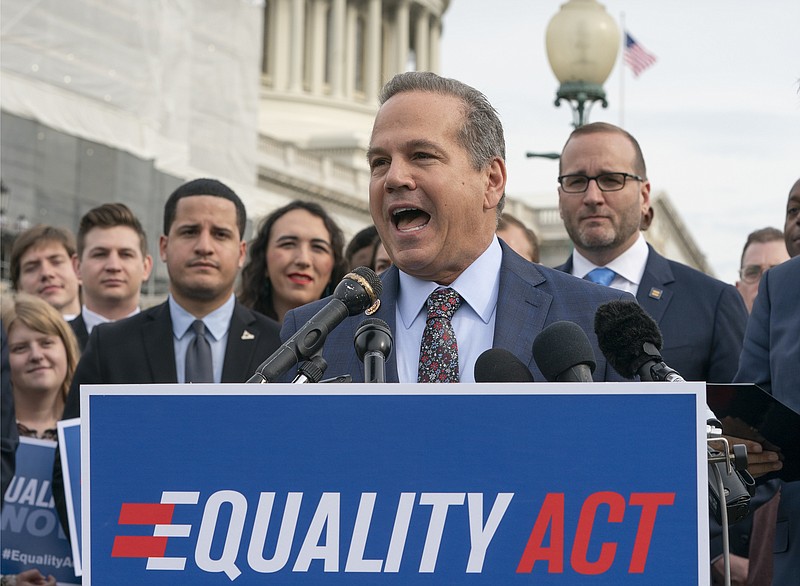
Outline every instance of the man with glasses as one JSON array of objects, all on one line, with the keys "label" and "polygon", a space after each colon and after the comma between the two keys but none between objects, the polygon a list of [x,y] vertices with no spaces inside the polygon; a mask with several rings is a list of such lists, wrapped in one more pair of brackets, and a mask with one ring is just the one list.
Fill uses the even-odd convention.
[{"label": "man with glasses", "polygon": [[592,123],[574,130],[566,142],[560,159],[559,194],[559,210],[574,247],[573,255],[559,269],[579,277],[632,293],[640,304],[658,323],[664,338],[662,354],[666,363],[677,370],[685,379],[715,382],[731,382],[736,372],[747,319],[745,306],[735,288],[682,264],[666,259],[648,245],[641,234],[642,219],[649,213],[651,188],[640,146],[634,137],[621,128],[605,123]]},{"label": "man with glasses", "polygon": [[749,234],[742,254],[739,275],[739,279],[735,285],[742,297],[749,313],[752,311],[753,302],[757,294],[762,275],[767,270],[790,259],[786,246],[783,231],[773,227],[767,227],[755,231]]}]

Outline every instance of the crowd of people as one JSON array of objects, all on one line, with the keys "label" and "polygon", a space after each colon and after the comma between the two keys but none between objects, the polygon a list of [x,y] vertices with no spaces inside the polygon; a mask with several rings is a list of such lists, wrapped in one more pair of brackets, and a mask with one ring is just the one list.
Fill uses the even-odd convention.
[{"label": "crowd of people", "polygon": [[[387,382],[473,382],[476,359],[490,347],[510,350],[538,381],[546,380],[532,354],[534,338],[548,325],[564,319],[578,324],[586,333],[596,356],[595,381],[625,381],[599,350],[593,324],[596,307],[613,300],[634,300],[657,322],[663,336],[662,358],[688,380],[757,383],[796,411],[800,411],[800,313],[797,300],[800,269],[800,179],[790,190],[783,231],[769,227],[749,234],[742,254],[740,276],[734,287],[661,255],[641,235],[654,219],[643,149],[628,131],[607,123],[586,124],[572,132],[562,150],[558,180],[559,211],[575,250],[555,269],[539,265],[539,241],[531,229],[503,210],[507,175],[503,129],[496,111],[482,93],[458,81],[419,71],[396,75],[382,90],[368,150],[370,212],[374,223],[356,234],[348,244],[334,218],[317,203],[295,200],[263,218],[252,241],[245,242],[246,208],[233,189],[214,179],[194,179],[180,186],[167,198],[158,249],[169,276],[169,295],[159,306],[141,308],[140,290],[154,267],[143,228],[131,210],[121,202],[101,205],[82,216],[76,236],[61,227],[38,225],[18,235],[10,255],[13,298],[3,299],[3,492],[12,474],[14,435],[53,438],[56,421],[80,416],[80,385],[98,383],[241,382],[317,312],[347,271],[367,265],[381,275],[384,290],[375,317],[386,321],[394,335],[394,350],[386,365]],[[747,546],[750,525],[732,529],[734,583],[792,585],[800,575],[798,483],[769,482],[760,487],[765,501],[777,504],[767,527],[783,536],[770,551],[758,553],[758,577]],[[348,318],[330,333],[322,353],[331,374],[350,374],[354,383],[364,381],[364,370],[351,343],[362,316]],[[752,470],[761,475],[781,470],[779,454],[747,441]],[[54,472],[54,495],[63,484],[58,463]],[[41,574],[26,583],[47,583]]]}]

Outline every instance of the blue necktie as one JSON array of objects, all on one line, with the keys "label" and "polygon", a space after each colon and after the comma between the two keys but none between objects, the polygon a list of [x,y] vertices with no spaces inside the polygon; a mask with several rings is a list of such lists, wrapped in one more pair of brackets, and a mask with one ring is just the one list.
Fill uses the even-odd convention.
[{"label": "blue necktie", "polygon": [[206,329],[204,323],[200,320],[195,320],[191,326],[195,334],[186,351],[185,368],[185,383],[214,382],[213,375],[212,354],[210,344],[206,336]]},{"label": "blue necktie", "polygon": [[606,286],[609,286],[614,279],[616,274],[613,270],[605,267],[599,267],[601,268],[596,268],[589,272],[584,278],[594,283]]}]

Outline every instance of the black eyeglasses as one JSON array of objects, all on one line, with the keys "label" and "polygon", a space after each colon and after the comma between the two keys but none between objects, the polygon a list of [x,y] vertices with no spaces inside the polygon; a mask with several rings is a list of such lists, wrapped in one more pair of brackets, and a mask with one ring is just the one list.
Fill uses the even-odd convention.
[{"label": "black eyeglasses", "polygon": [[587,190],[591,180],[595,181],[599,189],[604,192],[610,192],[622,190],[625,186],[626,180],[628,178],[643,182],[643,178],[637,175],[621,172],[615,172],[613,173],[604,173],[592,177],[581,174],[572,174],[559,176],[558,181],[563,191],[567,193],[582,193]]},{"label": "black eyeglasses", "polygon": [[762,274],[777,265],[746,265],[741,268],[739,272],[741,280],[749,284],[753,284],[759,282]]}]

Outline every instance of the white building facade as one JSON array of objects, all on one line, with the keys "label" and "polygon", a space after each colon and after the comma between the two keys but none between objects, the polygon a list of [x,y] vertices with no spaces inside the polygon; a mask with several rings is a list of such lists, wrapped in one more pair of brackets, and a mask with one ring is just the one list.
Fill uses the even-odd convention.
[{"label": "white building facade", "polygon": [[[380,87],[396,73],[409,70],[439,70],[443,19],[450,0],[51,0],[47,1],[3,0],[0,83],[2,114],[3,256],[5,260],[15,226],[48,223],[74,229],[83,213],[102,202],[126,202],[144,222],[155,258],[164,200],[182,181],[201,176],[216,177],[231,185],[245,201],[252,224],[275,208],[297,198],[316,200],[333,214],[348,237],[368,224],[368,172],[365,156]],[[507,209],[533,228],[541,238],[545,265],[563,261],[571,246],[555,209],[534,208],[512,194]],[[657,217],[647,236],[658,236],[657,247],[676,259],[707,271],[704,259],[670,206]],[[148,291],[156,297],[165,292],[166,269],[158,263]]]}]

